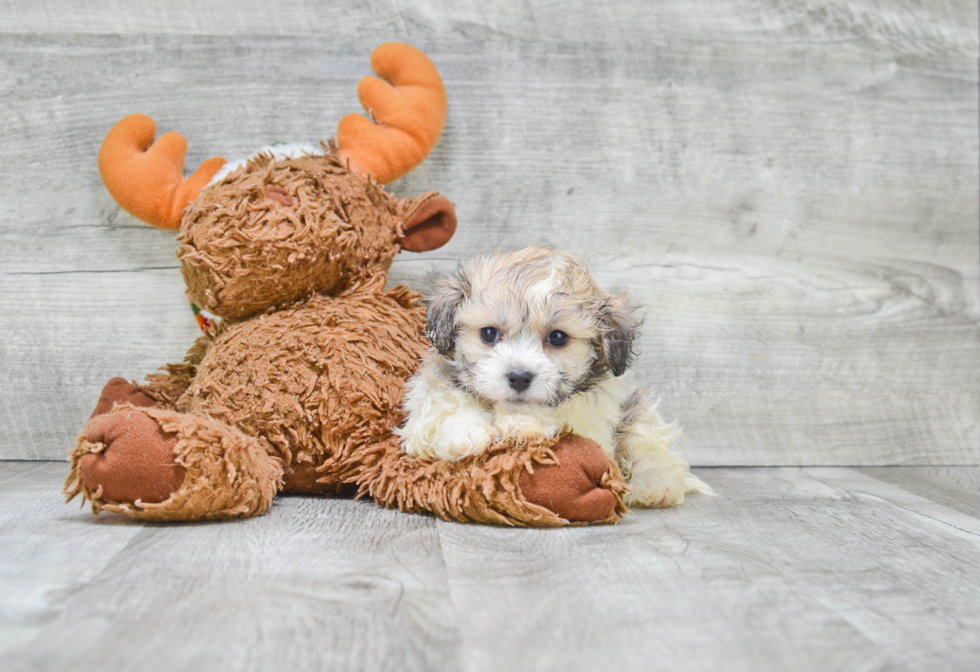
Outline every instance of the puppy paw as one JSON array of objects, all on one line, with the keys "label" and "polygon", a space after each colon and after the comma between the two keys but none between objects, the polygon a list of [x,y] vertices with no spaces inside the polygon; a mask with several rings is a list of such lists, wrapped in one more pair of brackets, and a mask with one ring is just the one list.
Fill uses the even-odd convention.
[{"label": "puppy paw", "polygon": [[463,413],[447,420],[438,435],[435,447],[440,458],[452,460],[456,460],[481,453],[489,447],[494,438],[493,428],[478,416],[472,417],[468,414]]},{"label": "puppy paw", "polygon": [[652,467],[644,469],[633,469],[629,479],[630,492],[626,495],[625,500],[629,506],[646,507],[668,507],[683,503],[687,493],[696,492],[711,496],[716,494],[707,484],[690,474],[685,463],[683,468]]},{"label": "puppy paw", "polygon": [[495,418],[494,424],[498,437],[503,440],[519,441],[534,438],[549,439],[558,435],[564,427],[554,419],[539,417],[529,414],[511,413],[499,413]]},{"label": "puppy paw", "polygon": [[462,409],[453,415],[442,418],[434,428],[425,424],[411,419],[404,428],[395,431],[401,437],[403,449],[409,454],[418,457],[436,458],[452,461],[479,454],[487,449],[495,438],[495,431],[487,414]]},{"label": "puppy paw", "polygon": [[683,487],[675,481],[663,478],[659,475],[649,472],[635,473],[629,482],[630,491],[625,498],[628,505],[632,507],[668,507],[683,503],[684,499]]},{"label": "puppy paw", "polygon": [[521,491],[527,501],[551,510],[560,517],[573,522],[612,522],[616,518],[618,499],[606,484],[610,467],[609,459],[599,445],[592,441],[575,435],[563,437],[552,449],[559,463],[551,465],[535,465],[533,472],[525,470],[519,480]]}]

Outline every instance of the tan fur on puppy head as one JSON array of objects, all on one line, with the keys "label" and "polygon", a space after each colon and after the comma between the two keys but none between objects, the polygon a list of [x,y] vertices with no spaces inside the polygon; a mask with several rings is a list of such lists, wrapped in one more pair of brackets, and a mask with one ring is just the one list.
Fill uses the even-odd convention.
[{"label": "tan fur on puppy head", "polygon": [[[586,266],[575,256],[540,246],[511,252],[482,256],[460,263],[453,275],[437,280],[427,300],[427,335],[451,369],[453,382],[466,391],[493,403],[554,405],[612,375],[619,376],[629,367],[637,326],[623,296],[604,293]],[[508,384],[507,375],[511,371],[526,371],[534,375],[528,390],[517,392]],[[499,341],[488,345],[480,335],[485,326],[498,329]],[[549,343],[549,334],[556,330],[568,335],[567,343],[557,348]]]}]

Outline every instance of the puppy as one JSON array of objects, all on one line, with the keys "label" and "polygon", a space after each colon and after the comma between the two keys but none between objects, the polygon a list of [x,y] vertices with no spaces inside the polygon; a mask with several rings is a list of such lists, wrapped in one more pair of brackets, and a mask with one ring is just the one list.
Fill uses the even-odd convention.
[{"label": "puppy", "polygon": [[416,375],[408,382],[404,404],[407,415],[405,426],[396,430],[408,454],[454,460],[483,452],[493,441],[556,435],[567,429],[600,445],[618,464],[631,488],[627,504],[643,506],[668,506],[681,503],[689,491],[711,492],[710,488],[689,472],[689,464],[669,448],[680,432],[675,423],[666,424],[640,391],[620,378],[630,365],[638,326],[623,296],[603,293],[588,269],[576,258],[541,246],[478,258],[460,263],[453,275],[436,280],[427,300],[427,334],[433,346]]}]

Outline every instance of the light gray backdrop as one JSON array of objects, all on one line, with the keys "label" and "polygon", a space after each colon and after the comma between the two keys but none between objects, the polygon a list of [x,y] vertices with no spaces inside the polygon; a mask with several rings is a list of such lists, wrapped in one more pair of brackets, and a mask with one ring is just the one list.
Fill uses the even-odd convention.
[{"label": "light gray backdrop", "polygon": [[971,0],[812,0],[801,2],[748,0],[495,3],[478,0],[447,2],[283,2],[127,2],[0,2],[0,458],[62,459],[109,376],[141,377],[167,361],[178,361],[197,334],[175,260],[173,234],[152,229],[119,210],[102,186],[95,163],[100,142],[115,120],[139,111],[189,138],[189,169],[210,156],[243,157],[271,140],[326,140],[343,114],[359,109],[354,91],[373,47],[387,40],[405,40],[425,50],[442,71],[449,94],[449,116],[442,141],[426,164],[391,188],[399,196],[436,188],[456,201],[460,222],[459,235],[441,251],[396,259],[392,279],[418,285],[426,270],[480,252],[540,243],[584,254],[608,290],[629,292],[646,318],[635,378],[661,396],[663,414],[684,424],[683,452],[698,465],[980,464],[977,4]]}]

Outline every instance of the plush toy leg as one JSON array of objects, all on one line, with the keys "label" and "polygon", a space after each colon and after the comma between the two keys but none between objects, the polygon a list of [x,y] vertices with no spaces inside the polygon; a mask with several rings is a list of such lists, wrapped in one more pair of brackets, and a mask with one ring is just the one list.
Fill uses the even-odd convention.
[{"label": "plush toy leg", "polygon": [[197,372],[197,368],[214,339],[214,335],[203,335],[197,339],[185,356],[183,362],[179,364],[168,364],[161,368],[162,373],[154,373],[146,376],[146,382],[135,385],[138,390],[155,401],[158,406],[174,410],[188,410],[179,406],[178,401],[190,386]]},{"label": "plush toy leg", "polygon": [[[558,439],[534,441],[518,447],[511,444],[494,445],[482,454],[456,462],[415,458],[405,454],[396,436],[375,446],[348,463],[354,465],[340,475],[346,481],[360,484],[359,496],[368,495],[381,504],[411,512],[430,512],[446,520],[500,524],[515,526],[553,527],[594,522],[613,523],[627,511],[622,499],[626,486],[618,469],[597,444],[579,437],[567,435]],[[321,468],[328,480],[335,477],[330,473],[337,465],[328,462]]]},{"label": "plush toy leg", "polygon": [[[625,490],[619,470],[598,445],[587,439],[574,435],[567,435],[551,448],[556,459],[555,463],[541,463],[533,465],[533,470],[526,468],[520,476],[519,482],[521,491],[527,501],[550,510],[565,520],[576,522],[612,522],[625,512],[621,497]],[[611,516],[616,516],[613,521],[608,520]]]},{"label": "plush toy leg", "polygon": [[71,469],[63,490],[69,501],[79,494],[92,505],[93,514],[104,510],[121,513],[135,518],[158,521],[198,520],[243,517],[261,514],[268,508],[282,481],[282,463],[268,454],[257,440],[210,418],[155,408],[140,408],[124,405],[89,421],[71,453]]},{"label": "plush toy leg", "polygon": [[103,388],[97,405],[90,418],[109,413],[116,404],[128,404],[138,407],[152,407],[157,405],[155,400],[141,392],[128,381],[120,377],[116,377],[109,380]]}]

